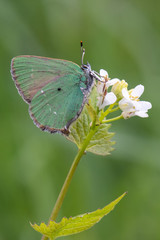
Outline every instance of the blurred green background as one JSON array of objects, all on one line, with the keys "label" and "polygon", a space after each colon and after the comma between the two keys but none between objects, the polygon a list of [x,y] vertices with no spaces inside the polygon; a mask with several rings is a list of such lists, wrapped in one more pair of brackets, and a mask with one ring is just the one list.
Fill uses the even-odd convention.
[{"label": "blurred green background", "polygon": [[76,146],[58,134],[53,135],[40,131],[33,123],[28,114],[28,107],[18,94],[10,75],[10,62],[12,57],[24,54],[66,59],[80,64],[80,40],[83,40],[86,51],[85,61],[89,61],[93,69],[97,71],[101,68],[106,69],[112,78],[116,77],[127,80],[130,88],[142,83],[146,89],[141,99],[151,101],[153,106],[149,113],[150,117],[146,119],[134,118],[127,120],[121,120],[114,123],[111,130],[116,132],[115,138],[116,142],[115,149],[110,156],[102,157],[87,153],[81,161],[73,180],[59,215],[58,220],[63,216],[72,216],[99,208],[113,200],[125,191],[129,193],[112,212],[93,228],[77,235],[66,238],[72,240],[98,240],[102,239],[123,240],[160,240],[160,234],[160,129],[159,125],[160,109],[159,99],[160,79],[160,1],[156,0],[151,1],[147,0],[67,0],[0,0],[0,122],[0,229],[0,240],[25,240],[32,239],[37,240],[41,238],[40,234],[35,232],[29,225],[29,221],[38,223],[47,221],[69,168],[77,151]]}]

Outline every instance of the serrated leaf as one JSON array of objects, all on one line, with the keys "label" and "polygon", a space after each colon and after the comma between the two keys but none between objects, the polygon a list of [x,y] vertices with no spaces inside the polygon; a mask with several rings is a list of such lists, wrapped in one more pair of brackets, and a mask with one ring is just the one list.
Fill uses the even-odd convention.
[{"label": "serrated leaf", "polygon": [[109,124],[101,124],[97,129],[97,130],[91,140],[86,150],[95,154],[100,155],[105,155],[103,156],[110,154],[111,151],[113,150],[112,145],[116,144],[115,143],[114,141],[111,141],[112,136],[113,138],[114,133],[112,133],[108,132],[108,128],[109,129],[111,125]]},{"label": "serrated leaf", "polygon": [[[94,117],[97,118],[96,114],[97,108],[96,104],[97,102],[97,93],[96,88],[94,88],[89,99],[89,102],[90,106],[86,104],[79,118],[71,125],[70,129],[70,133],[68,137],[67,138],[78,146],[78,148],[81,148],[91,129],[91,125]],[[100,155],[108,155],[113,150],[112,146],[116,143],[110,139],[113,137],[114,133],[110,133],[108,130],[109,129],[111,125],[109,124],[101,124],[99,125],[97,124],[94,135],[93,136],[90,141],[89,145],[87,146],[86,151],[92,152],[92,153]],[[94,121],[98,122],[96,119]]]},{"label": "serrated leaf", "polygon": [[124,193],[118,198],[103,208],[90,213],[88,213],[74,217],[67,218],[63,218],[59,223],[52,221],[47,225],[45,223],[41,223],[39,226],[36,224],[31,225],[35,230],[46,236],[52,240],[62,236],[66,236],[78,233],[88,229],[95,225],[97,223],[106,215],[111,211],[112,211],[117,203],[124,197],[126,193]]}]

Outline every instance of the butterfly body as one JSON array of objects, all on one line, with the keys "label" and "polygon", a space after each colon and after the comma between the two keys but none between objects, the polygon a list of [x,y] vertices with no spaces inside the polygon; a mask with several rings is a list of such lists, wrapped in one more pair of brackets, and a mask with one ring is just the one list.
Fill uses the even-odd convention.
[{"label": "butterfly body", "polygon": [[29,105],[29,112],[31,117],[36,125],[43,130],[51,132],[51,133],[58,132],[65,134],[69,134],[69,127],[71,123],[77,119],[81,112],[94,83],[92,72],[89,64],[80,66],[70,61],[57,59],[47,58],[35,56],[24,55],[13,58],[11,64],[11,71],[12,77],[20,94],[23,98]]}]

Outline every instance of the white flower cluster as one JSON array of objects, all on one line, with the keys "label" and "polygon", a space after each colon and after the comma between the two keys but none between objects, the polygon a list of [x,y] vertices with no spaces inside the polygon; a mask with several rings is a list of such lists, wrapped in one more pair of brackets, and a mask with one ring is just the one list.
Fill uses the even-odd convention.
[{"label": "white flower cluster", "polygon": [[[146,101],[140,101],[139,98],[143,93],[144,91],[144,87],[143,85],[139,85],[134,88],[135,89],[127,90],[128,84],[123,79],[122,81],[117,78],[111,79],[110,79],[108,74],[106,70],[100,69],[101,83],[100,80],[97,84],[97,90],[99,94],[97,106],[100,108],[98,109],[104,109],[106,106],[117,103],[119,107],[122,111],[122,117],[126,119],[136,115],[143,118],[148,117],[148,113],[147,115],[148,110],[152,108],[152,106],[150,102]],[[110,92],[108,92],[108,90],[111,85],[112,87]]]}]

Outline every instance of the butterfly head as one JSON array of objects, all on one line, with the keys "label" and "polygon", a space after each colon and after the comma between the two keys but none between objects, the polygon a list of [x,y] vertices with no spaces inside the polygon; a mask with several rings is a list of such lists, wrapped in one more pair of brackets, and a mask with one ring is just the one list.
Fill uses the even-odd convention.
[{"label": "butterfly head", "polygon": [[88,73],[92,71],[91,69],[91,65],[87,62],[87,64],[82,64],[81,69],[85,72],[87,73],[88,71]]}]

